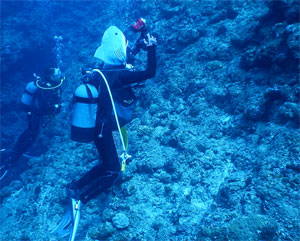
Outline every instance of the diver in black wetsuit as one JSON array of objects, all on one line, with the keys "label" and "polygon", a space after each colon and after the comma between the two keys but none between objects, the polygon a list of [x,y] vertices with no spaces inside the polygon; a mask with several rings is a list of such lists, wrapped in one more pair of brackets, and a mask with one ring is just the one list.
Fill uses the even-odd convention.
[{"label": "diver in black wetsuit", "polygon": [[[127,45],[126,40],[123,34],[117,27],[111,26],[104,34],[102,40],[102,44],[95,53],[95,57],[103,60],[104,64],[102,71],[108,81],[113,96],[117,105],[118,118],[121,127],[130,122],[132,118],[131,114],[132,108],[136,102],[136,98],[131,87],[132,84],[139,83],[155,76],[156,70],[156,40],[153,36],[147,35],[144,41],[145,47],[147,51],[148,61],[147,69],[143,71],[135,71],[132,69],[126,69],[126,51]],[[85,203],[105,191],[113,185],[119,177],[121,170],[120,162],[114,142],[112,132],[117,129],[116,122],[112,113],[112,105],[109,94],[100,74],[94,71],[91,83],[100,88],[96,125],[96,132],[94,141],[102,161],[102,163],[95,166],[79,180],[68,185],[69,195],[73,198],[78,199]]]},{"label": "diver in black wetsuit", "polygon": [[1,152],[1,173],[0,177],[1,183],[1,187],[10,183],[17,171],[16,163],[21,156],[32,146],[38,134],[42,116],[47,115],[52,115],[58,113],[60,109],[60,101],[61,89],[60,87],[64,79],[61,74],[61,71],[57,68],[49,68],[45,70],[43,79],[35,75],[36,80],[28,83],[21,100],[22,109],[27,112],[28,122],[28,128],[23,132],[14,145],[12,149],[3,154]]},{"label": "diver in black wetsuit", "polygon": [[[147,69],[143,71],[134,71],[133,68],[128,68],[127,59],[127,42],[123,33],[116,26],[111,26],[105,32],[103,36],[101,45],[96,51],[94,57],[101,59],[104,63],[103,68],[89,71],[86,84],[78,87],[74,95],[74,102],[71,135],[72,140],[83,142],[88,142],[93,139],[102,161],[85,174],[82,178],[67,185],[67,191],[71,201],[71,206],[60,223],[51,233],[63,236],[66,232],[70,232],[69,240],[75,240],[80,217],[80,211],[83,204],[94,198],[101,193],[106,191],[115,184],[126,162],[130,156],[127,154],[120,128],[132,120],[132,112],[136,102],[136,98],[133,92],[131,85],[139,83],[155,76],[156,70],[156,39],[148,33],[144,40],[144,48],[147,52],[148,58],[148,62]],[[119,157],[115,144],[113,134],[113,130],[118,130],[123,148],[123,152]],[[95,109],[95,100],[97,103],[97,112]],[[73,223],[73,227],[70,231],[70,223]],[[79,115],[75,114],[78,110]]]}]

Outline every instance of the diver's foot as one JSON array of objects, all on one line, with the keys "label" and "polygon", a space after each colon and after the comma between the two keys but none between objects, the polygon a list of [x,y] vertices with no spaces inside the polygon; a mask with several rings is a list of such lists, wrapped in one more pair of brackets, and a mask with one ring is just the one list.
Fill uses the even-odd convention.
[{"label": "diver's foot", "polygon": [[69,238],[70,241],[75,241],[76,236],[78,227],[79,225],[80,217],[80,213],[83,203],[79,200],[72,199],[71,201],[72,203],[72,212],[73,216],[72,217],[73,225]]},{"label": "diver's foot", "polygon": [[69,208],[60,222],[50,233],[52,234],[56,234],[59,238],[62,238],[71,234],[72,226],[72,210]]},{"label": "diver's foot", "polygon": [[72,199],[80,200],[81,198],[81,194],[79,189],[73,181],[72,183],[68,184],[67,187],[67,196]]}]

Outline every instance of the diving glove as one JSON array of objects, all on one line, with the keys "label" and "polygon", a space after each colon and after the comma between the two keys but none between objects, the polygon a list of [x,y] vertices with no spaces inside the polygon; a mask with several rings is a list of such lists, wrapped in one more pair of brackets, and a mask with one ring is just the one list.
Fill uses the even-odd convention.
[{"label": "diving glove", "polygon": [[146,36],[146,39],[145,37],[144,42],[147,47],[151,46],[155,46],[157,45],[157,41],[156,38],[148,33]]}]

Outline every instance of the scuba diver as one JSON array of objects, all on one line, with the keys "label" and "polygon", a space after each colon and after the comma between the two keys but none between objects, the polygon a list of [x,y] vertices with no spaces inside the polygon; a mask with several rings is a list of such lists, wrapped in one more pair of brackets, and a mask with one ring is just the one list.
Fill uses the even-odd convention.
[{"label": "scuba diver", "polygon": [[34,142],[38,134],[42,116],[49,115],[47,116],[52,116],[60,112],[61,106],[61,95],[63,91],[62,88],[65,78],[62,74],[61,70],[63,62],[62,63],[63,43],[63,37],[58,35],[54,35],[55,46],[52,50],[56,58],[56,68],[52,68],[50,67],[45,70],[43,78],[39,77],[34,73],[33,75],[35,79],[27,84],[27,85],[21,100],[22,109],[27,113],[28,125],[27,129],[23,132],[11,150],[1,149],[0,178],[0,188],[9,184],[13,180],[18,178],[18,176],[26,166],[26,162],[22,161],[20,157],[24,155]]},{"label": "scuba diver", "polygon": [[60,87],[65,79],[62,74],[59,68],[47,68],[44,73],[44,77],[42,79],[34,73],[35,80],[28,83],[22,97],[21,101],[22,109],[27,112],[28,125],[27,129],[23,132],[14,145],[12,149],[7,151],[4,149],[1,150],[1,158],[0,181],[1,187],[8,185],[12,180],[16,179],[20,171],[20,164],[18,161],[22,155],[24,155],[34,142],[38,134],[42,116],[47,115],[54,115],[60,111],[61,104],[61,95],[62,89]]},{"label": "scuba diver", "polygon": [[[82,177],[78,180],[74,181],[67,185],[67,191],[68,195],[71,200],[71,204],[69,209],[60,223],[51,233],[55,233],[61,236],[66,234],[66,229],[71,226],[72,228],[69,232],[69,240],[75,240],[78,225],[80,217],[80,211],[83,205],[103,192],[107,192],[109,188],[115,184],[121,173],[125,168],[126,162],[130,157],[126,150],[126,139],[123,126],[132,120],[132,111],[136,104],[136,98],[132,89],[132,85],[135,85],[155,76],[156,72],[156,47],[157,43],[156,38],[148,34],[143,38],[144,48],[147,52],[147,68],[143,71],[136,71],[127,64],[128,43],[122,31],[115,26],[110,26],[103,34],[101,45],[95,52],[94,57],[104,61],[103,68],[85,71],[86,77],[83,84],[76,89],[73,99],[73,110],[71,134],[72,141],[87,142],[94,141],[102,162],[96,165]],[[113,133],[115,131],[119,132],[121,142],[122,155],[118,155],[118,153]]]}]

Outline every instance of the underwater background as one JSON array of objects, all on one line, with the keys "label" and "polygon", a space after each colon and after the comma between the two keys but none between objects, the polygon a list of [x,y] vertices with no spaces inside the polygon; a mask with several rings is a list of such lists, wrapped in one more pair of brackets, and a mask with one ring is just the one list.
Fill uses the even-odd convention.
[{"label": "underwater background", "polygon": [[[136,90],[138,102],[133,121],[127,125],[129,140],[129,152],[133,157],[121,179],[108,194],[102,194],[83,207],[76,240],[300,240],[299,208],[300,172],[299,144],[300,139],[299,126],[299,55],[299,0],[262,1],[244,0],[229,1],[195,0],[151,0],[55,1],[33,1],[1,1],[1,149],[11,147],[27,126],[26,115],[19,107],[20,100],[27,83],[33,80],[33,73],[42,74],[47,66],[55,67],[56,59],[54,35],[63,36],[62,68],[67,84],[62,96],[64,105],[62,111],[54,117],[46,117],[37,140],[28,153],[32,157],[22,159],[28,166],[15,181],[1,188],[0,240],[57,240],[50,233],[62,218],[68,201],[65,188],[68,183],[80,177],[97,162],[98,154],[93,144],[82,144],[71,141],[70,136],[72,103],[72,95],[82,79],[81,68],[95,66],[94,52],[100,44],[103,33],[110,25],[118,25],[132,45],[139,36],[129,30],[129,26],[141,16],[147,20],[148,30],[157,36],[158,42],[157,52],[158,66],[155,78],[147,81],[144,87]],[[135,63],[138,70],[145,67],[146,52],[140,52]]]}]

